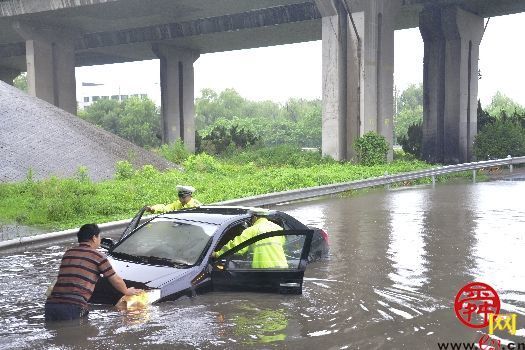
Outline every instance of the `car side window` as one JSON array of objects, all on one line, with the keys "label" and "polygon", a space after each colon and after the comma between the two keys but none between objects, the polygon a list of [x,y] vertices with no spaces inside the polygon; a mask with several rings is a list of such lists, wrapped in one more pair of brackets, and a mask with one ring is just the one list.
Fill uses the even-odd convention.
[{"label": "car side window", "polygon": [[294,270],[299,269],[301,254],[304,246],[306,235],[286,235],[282,234],[267,238],[254,242],[235,254],[225,257],[226,261],[225,266],[226,270],[240,270],[285,269]]},{"label": "car side window", "polygon": [[225,233],[219,241],[215,250],[217,251],[221,249],[224,245],[235,237],[241,234],[244,229],[248,227],[249,224],[246,222],[241,222],[227,229]]},{"label": "car side window", "polygon": [[292,229],[284,219],[278,216],[272,216],[268,218],[269,220],[283,228],[285,230],[287,230]]}]

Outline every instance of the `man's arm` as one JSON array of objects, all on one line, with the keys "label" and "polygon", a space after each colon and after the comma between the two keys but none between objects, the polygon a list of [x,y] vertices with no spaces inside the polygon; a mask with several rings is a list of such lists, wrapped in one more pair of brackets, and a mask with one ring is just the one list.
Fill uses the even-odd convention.
[{"label": "man's arm", "polygon": [[117,274],[116,273],[111,276],[107,278],[111,284],[116,290],[125,295],[134,295],[138,294],[143,291],[141,289],[137,289],[133,287],[128,288],[125,283],[123,279]]},{"label": "man's arm", "polygon": [[153,213],[162,213],[167,211],[169,210],[166,210],[167,205],[161,204],[155,204],[157,205],[148,206],[146,209],[146,211]]},{"label": "man's arm", "polygon": [[153,213],[158,214],[167,212],[172,211],[179,210],[181,209],[181,205],[179,201],[177,201],[170,204],[165,204],[167,205],[161,204],[157,204],[152,206],[148,206],[146,210]]},{"label": "man's arm", "polygon": [[[245,241],[253,237],[257,234],[257,230],[256,228],[252,226],[242,231],[240,235],[235,237],[224,245],[220,250],[216,252],[215,257],[220,255],[229,250],[239,245]],[[246,253],[250,247],[246,247],[238,251],[238,254],[242,255]]]}]

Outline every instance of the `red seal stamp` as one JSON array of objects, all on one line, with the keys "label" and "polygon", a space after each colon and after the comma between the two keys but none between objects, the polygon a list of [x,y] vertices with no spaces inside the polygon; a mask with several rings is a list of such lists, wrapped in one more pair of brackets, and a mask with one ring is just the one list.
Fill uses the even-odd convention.
[{"label": "red seal stamp", "polygon": [[496,291],[490,286],[484,283],[478,282],[473,282],[466,285],[457,293],[454,304],[455,313],[459,320],[465,325],[472,328],[483,328],[489,326],[489,314],[499,314],[500,308],[500,300]]}]

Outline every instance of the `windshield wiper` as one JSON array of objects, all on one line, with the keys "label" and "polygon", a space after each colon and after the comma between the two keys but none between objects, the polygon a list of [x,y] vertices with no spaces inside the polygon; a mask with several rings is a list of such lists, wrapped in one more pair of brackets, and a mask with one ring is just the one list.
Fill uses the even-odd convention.
[{"label": "windshield wiper", "polygon": [[138,261],[139,262],[143,261],[143,257],[136,256],[125,253],[119,252],[114,252],[114,251],[109,254],[110,255],[114,257],[120,258],[136,262]]},{"label": "windshield wiper", "polygon": [[153,256],[149,256],[131,255],[126,253],[118,252],[111,252],[111,256],[137,262],[156,264],[167,266],[176,267],[188,268],[194,266],[187,263],[180,261],[172,260],[172,259]]},{"label": "windshield wiper", "polygon": [[193,266],[180,261],[177,261],[171,259],[153,256],[139,256],[139,258],[143,259],[144,262],[147,262],[153,264],[158,264],[170,266],[175,267],[183,267],[185,268]]},{"label": "windshield wiper", "polygon": [[190,264],[180,261],[171,260],[172,262],[178,266],[184,267],[186,268],[194,266],[195,265]]}]

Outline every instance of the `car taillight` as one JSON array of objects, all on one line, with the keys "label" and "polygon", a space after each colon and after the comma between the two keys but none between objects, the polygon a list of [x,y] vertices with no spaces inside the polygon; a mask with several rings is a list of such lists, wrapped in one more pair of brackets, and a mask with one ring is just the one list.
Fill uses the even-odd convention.
[{"label": "car taillight", "polygon": [[321,236],[322,236],[326,243],[328,243],[329,239],[327,232],[323,229],[320,229]]}]

